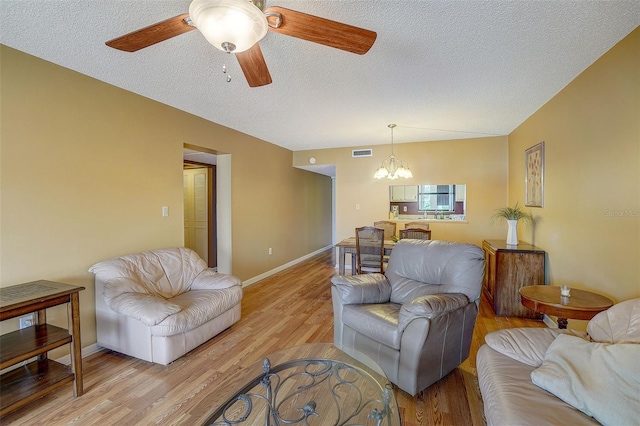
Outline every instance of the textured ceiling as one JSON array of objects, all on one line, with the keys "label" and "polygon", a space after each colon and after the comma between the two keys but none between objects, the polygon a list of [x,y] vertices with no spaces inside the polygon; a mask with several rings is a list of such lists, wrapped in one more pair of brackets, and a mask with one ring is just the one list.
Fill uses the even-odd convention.
[{"label": "textured ceiling", "polygon": [[[397,143],[508,134],[640,23],[640,1],[444,1],[273,0],[267,6],[276,5],[373,30],[379,35],[371,50],[364,57],[270,32],[260,43],[274,83],[260,88],[249,88],[235,59],[209,45],[196,30],[134,53],[119,52],[104,45],[107,40],[188,11],[189,0],[36,0],[0,0],[0,42],[6,45],[266,141],[293,150],[350,146],[367,146],[390,143],[389,123],[398,123],[394,136]],[[234,79],[228,84],[220,70],[225,63]]]}]

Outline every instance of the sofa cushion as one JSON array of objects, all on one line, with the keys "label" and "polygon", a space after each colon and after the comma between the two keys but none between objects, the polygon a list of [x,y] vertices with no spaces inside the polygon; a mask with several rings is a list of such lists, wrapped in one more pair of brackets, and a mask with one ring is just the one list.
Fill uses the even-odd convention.
[{"label": "sofa cushion", "polygon": [[543,390],[532,383],[530,375],[534,368],[493,350],[489,345],[482,345],[478,351],[476,360],[478,379],[484,405],[484,410],[487,426],[531,426],[554,425],[587,426],[600,425],[594,419],[575,409],[550,393]]},{"label": "sofa cushion", "polygon": [[598,314],[588,322],[587,330],[592,340],[599,342],[612,343],[640,343],[640,298],[637,298],[621,302]]},{"label": "sofa cushion", "polygon": [[242,290],[240,286],[234,286],[229,288],[216,290],[194,290],[183,293],[170,299],[170,302],[181,307],[180,311],[167,317],[161,322],[151,328],[152,335],[157,336],[169,336],[189,331],[214,318],[225,312],[240,302],[242,297]]},{"label": "sofa cushion", "polygon": [[550,392],[572,406],[606,425],[635,425],[640,417],[640,370],[637,365],[640,358],[640,344],[614,344],[589,342],[577,337],[568,335],[559,335],[549,347],[542,365],[530,374],[533,383]]},{"label": "sofa cushion", "polygon": [[166,318],[181,311],[182,307],[177,304],[154,295],[142,293],[123,293],[116,296],[110,300],[110,308],[117,313],[133,318],[140,321],[147,326],[153,326],[160,323]]},{"label": "sofa cushion", "polygon": [[542,364],[546,352],[549,346],[559,334],[572,334],[585,339],[587,338],[586,333],[568,329],[530,328],[514,328],[495,331],[490,333],[485,336],[485,342],[493,349],[518,361],[533,367],[538,367]]},{"label": "sofa cushion", "polygon": [[358,332],[374,340],[399,351],[402,334],[398,328],[398,319],[401,306],[393,303],[386,303],[384,304],[352,305],[345,305],[343,308],[343,323]]}]

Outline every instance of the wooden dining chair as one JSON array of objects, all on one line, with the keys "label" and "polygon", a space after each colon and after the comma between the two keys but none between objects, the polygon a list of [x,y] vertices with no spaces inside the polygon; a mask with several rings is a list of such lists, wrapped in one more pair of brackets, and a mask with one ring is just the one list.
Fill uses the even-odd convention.
[{"label": "wooden dining chair", "polygon": [[357,274],[373,273],[375,272],[384,273],[384,230],[380,228],[365,226],[356,228],[356,269]]},{"label": "wooden dining chair", "polygon": [[423,222],[407,222],[405,225],[405,229],[422,229],[429,230],[429,223]]},{"label": "wooden dining chair", "polygon": [[416,228],[410,228],[408,229],[404,229],[399,231],[400,235],[400,239],[412,239],[431,240],[431,230],[428,230]]},{"label": "wooden dining chair", "polygon": [[384,230],[384,239],[391,239],[395,236],[396,232],[396,223],[391,221],[377,221],[373,223],[374,227],[380,228]]}]

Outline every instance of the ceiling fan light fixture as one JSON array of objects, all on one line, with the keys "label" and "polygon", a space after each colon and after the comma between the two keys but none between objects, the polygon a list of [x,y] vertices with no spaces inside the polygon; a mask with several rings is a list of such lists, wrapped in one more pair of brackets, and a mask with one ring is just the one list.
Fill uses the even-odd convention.
[{"label": "ceiling fan light fixture", "polygon": [[249,0],[193,0],[189,8],[189,15],[196,27],[213,46],[223,51],[230,52],[229,46],[235,45],[234,53],[242,52],[249,49],[266,35],[268,28],[267,18],[262,11]]}]

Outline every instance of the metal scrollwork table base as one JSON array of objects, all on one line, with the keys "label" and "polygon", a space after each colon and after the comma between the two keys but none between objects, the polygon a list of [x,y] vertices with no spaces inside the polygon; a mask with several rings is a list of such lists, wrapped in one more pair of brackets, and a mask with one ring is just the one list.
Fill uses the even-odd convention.
[{"label": "metal scrollwork table base", "polygon": [[213,410],[202,424],[218,426],[255,425],[269,426],[290,425],[401,425],[392,385],[385,378],[330,344],[309,344],[288,349],[272,354],[248,368],[240,371],[219,386],[219,391],[211,393],[209,400]]}]

